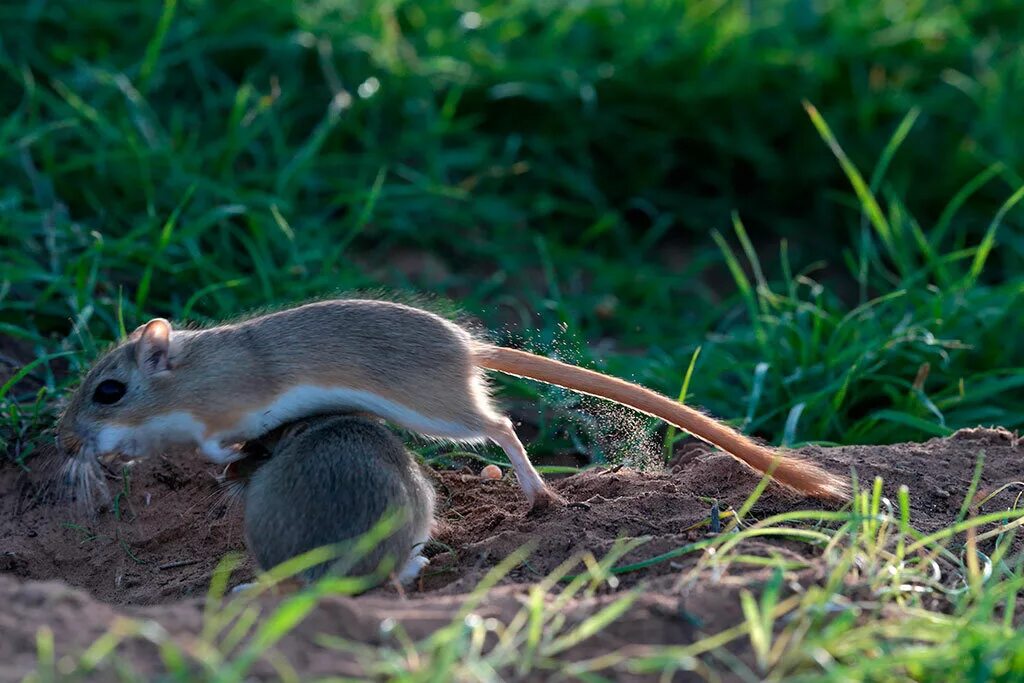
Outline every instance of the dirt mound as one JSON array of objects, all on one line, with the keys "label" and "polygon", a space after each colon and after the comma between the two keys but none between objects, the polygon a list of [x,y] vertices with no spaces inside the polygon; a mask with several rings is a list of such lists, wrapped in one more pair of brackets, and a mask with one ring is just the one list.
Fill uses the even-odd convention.
[{"label": "dirt mound", "polygon": [[[195,456],[180,454],[142,462],[111,482],[115,504],[94,519],[81,519],[46,498],[43,471],[27,473],[11,465],[0,466],[0,598],[7,607],[0,614],[1,679],[17,678],[35,665],[35,629],[46,624],[55,632],[58,652],[72,652],[92,642],[119,613],[156,619],[172,634],[192,635],[200,628],[202,603],[214,566],[227,552],[244,550],[240,505],[219,500],[212,466]],[[451,620],[484,574],[510,553],[529,542],[536,546],[528,561],[514,568],[475,613],[509,620],[521,608],[525,584],[538,580],[580,549],[602,557],[619,538],[650,537],[649,541],[620,560],[620,564],[638,562],[703,538],[714,500],[722,510],[741,505],[758,479],[725,454],[694,447],[669,470],[657,473],[596,469],[556,481],[554,485],[571,503],[567,508],[531,514],[510,474],[500,481],[482,480],[469,470],[435,473],[441,527],[421,584],[403,595],[388,585],[356,598],[330,597],[277,647],[302,675],[358,674],[354,659],[312,646],[316,634],[329,633],[365,643],[382,642],[381,621],[396,618],[413,638],[422,637]],[[984,453],[983,490],[1021,479],[1022,447],[1017,437],[1003,430],[975,429],[925,443],[876,447],[808,448],[802,452],[832,471],[848,473],[853,467],[862,483],[883,476],[890,498],[901,483],[910,487],[913,524],[927,532],[949,525],[960,508],[979,455]],[[642,644],[681,643],[735,624],[739,618],[736,590],[766,580],[765,568],[737,569],[695,584],[677,585],[676,577],[698,559],[697,553],[621,575],[620,584],[572,601],[565,608],[567,623],[577,622],[612,601],[623,588],[643,582],[646,590],[630,610],[609,628],[565,653],[570,659]],[[771,486],[750,513],[754,518],[813,504]],[[124,655],[139,666],[158,667],[159,657],[152,647],[137,643]],[[774,541],[771,546],[748,545],[746,552],[808,554],[806,547]],[[250,579],[253,568],[246,560],[232,576],[232,584]],[[986,505],[991,509],[1010,508],[1012,492],[1006,492]],[[817,580],[813,566],[802,574],[807,581]]]}]

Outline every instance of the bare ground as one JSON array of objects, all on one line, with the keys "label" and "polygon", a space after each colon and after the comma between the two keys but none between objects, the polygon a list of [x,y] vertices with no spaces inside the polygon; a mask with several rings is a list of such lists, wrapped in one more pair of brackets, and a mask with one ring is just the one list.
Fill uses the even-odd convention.
[{"label": "bare ground", "polygon": [[[213,568],[226,553],[244,550],[238,505],[218,500],[212,467],[192,454],[146,460],[131,470],[130,481],[110,479],[112,490],[124,493],[96,519],[83,519],[43,495],[44,471],[27,473],[8,463],[0,468],[0,680],[18,680],[35,667],[36,630],[45,624],[54,631],[58,655],[78,652],[107,630],[119,614],[156,620],[181,643],[189,643],[202,625],[202,610]],[[303,676],[360,674],[358,661],[314,644],[317,635],[330,634],[369,644],[385,642],[381,621],[394,618],[415,640],[449,622],[487,571],[528,541],[537,544],[528,561],[512,569],[475,612],[507,622],[522,606],[527,587],[581,549],[602,557],[620,537],[650,536],[650,541],[618,562],[637,562],[703,538],[713,498],[725,509],[742,504],[758,479],[722,453],[694,447],[668,471],[592,470],[553,482],[573,506],[531,515],[512,477],[486,482],[469,470],[435,473],[441,526],[428,570],[418,586],[402,594],[389,584],[358,597],[329,597],[275,648]],[[741,587],[756,589],[767,577],[767,569],[734,567],[723,574],[689,572],[700,558],[697,553],[622,575],[619,585],[571,602],[565,610],[568,624],[576,623],[617,598],[623,589],[641,585],[644,593],[618,621],[565,653],[567,660],[591,657],[618,649],[657,644],[685,644],[739,622],[738,592]],[[881,475],[891,498],[902,483],[911,489],[912,523],[923,532],[948,526],[960,508],[979,453],[984,451],[983,490],[1021,479],[1022,446],[1016,435],[997,429],[975,429],[920,444],[803,449],[804,453],[834,471],[848,473],[853,466],[862,482]],[[808,547],[782,541],[747,544],[747,554],[779,554],[810,560],[807,568],[792,573],[803,586],[823,579]],[[791,509],[816,506],[770,486],[750,514],[754,519]],[[121,654],[142,671],[159,672],[161,659],[153,647],[136,641]],[[987,511],[1012,507],[1012,491],[989,501]],[[231,578],[231,584],[252,578],[252,566],[245,560]],[[253,671],[256,678],[273,678],[272,670],[263,662]]]}]

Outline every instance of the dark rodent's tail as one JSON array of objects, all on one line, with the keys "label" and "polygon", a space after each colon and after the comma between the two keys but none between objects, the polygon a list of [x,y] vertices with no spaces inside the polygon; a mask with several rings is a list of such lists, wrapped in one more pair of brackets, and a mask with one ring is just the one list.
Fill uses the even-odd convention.
[{"label": "dark rodent's tail", "polygon": [[646,388],[623,380],[524,351],[482,344],[474,352],[474,360],[479,367],[535,380],[613,401],[665,421],[723,450],[760,473],[770,472],[777,482],[805,496],[828,500],[846,500],[850,497],[849,485],[842,477],[828,472],[803,458],[760,445],[723,423]]}]

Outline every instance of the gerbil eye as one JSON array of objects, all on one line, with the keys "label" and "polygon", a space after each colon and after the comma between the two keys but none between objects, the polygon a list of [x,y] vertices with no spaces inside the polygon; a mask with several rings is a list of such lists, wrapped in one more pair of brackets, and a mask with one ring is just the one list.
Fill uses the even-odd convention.
[{"label": "gerbil eye", "polygon": [[94,402],[106,405],[114,404],[120,400],[126,393],[126,385],[116,380],[104,380],[96,387],[93,397]]}]

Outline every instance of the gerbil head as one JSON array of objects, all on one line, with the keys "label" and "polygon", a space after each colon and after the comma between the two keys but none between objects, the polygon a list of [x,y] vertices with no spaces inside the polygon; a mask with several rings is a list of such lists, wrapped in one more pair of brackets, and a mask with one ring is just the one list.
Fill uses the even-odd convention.
[{"label": "gerbil head", "polygon": [[139,327],[126,339],[98,359],[69,398],[56,427],[57,445],[66,455],[88,467],[100,456],[114,453],[131,457],[145,455],[155,444],[151,441],[160,435],[136,428],[146,420],[167,411],[166,401],[161,400],[173,382],[171,326],[166,320],[158,317]]}]

